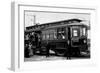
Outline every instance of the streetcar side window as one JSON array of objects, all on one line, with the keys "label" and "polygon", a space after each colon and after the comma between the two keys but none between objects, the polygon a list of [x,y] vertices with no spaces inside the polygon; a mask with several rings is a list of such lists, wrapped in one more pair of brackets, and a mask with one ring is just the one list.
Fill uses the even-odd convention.
[{"label": "streetcar side window", "polygon": [[50,40],[53,40],[53,33],[50,33]]},{"label": "streetcar side window", "polygon": [[57,37],[56,33],[57,33],[55,29],[50,29],[48,33],[49,35],[49,40],[53,40],[58,38]]},{"label": "streetcar side window", "polygon": [[46,32],[44,31],[42,31],[42,40],[46,40]]},{"label": "streetcar side window", "polygon": [[46,40],[49,40],[49,36],[50,38],[49,34],[46,34]]},{"label": "streetcar side window", "polygon": [[50,32],[51,31],[47,30],[45,32],[46,38],[45,36],[46,40],[49,40],[50,36]]},{"label": "streetcar side window", "polygon": [[62,27],[64,28],[58,28],[57,31],[57,39],[65,39],[66,33],[66,28]]},{"label": "streetcar side window", "polygon": [[54,30],[52,29],[50,29],[49,32],[50,38],[48,39],[53,40],[54,39],[53,32],[54,34]]},{"label": "streetcar side window", "polygon": [[42,34],[42,39],[45,40],[45,34]]},{"label": "streetcar side window", "polygon": [[56,38],[57,40],[57,34],[56,29],[53,34],[55,35],[53,35],[55,40]]}]

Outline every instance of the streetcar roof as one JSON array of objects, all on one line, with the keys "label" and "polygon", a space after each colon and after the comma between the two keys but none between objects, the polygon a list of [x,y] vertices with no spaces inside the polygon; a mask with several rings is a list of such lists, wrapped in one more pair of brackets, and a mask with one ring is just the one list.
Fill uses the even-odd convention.
[{"label": "streetcar roof", "polygon": [[38,25],[30,26],[26,27],[26,29],[30,29],[36,27],[42,27],[43,25],[43,27],[51,25],[49,26],[55,26],[55,24],[63,24],[61,23],[66,24],[68,24],[76,22],[82,22],[84,20],[77,19],[73,18],[75,19],[71,19],[58,21],[53,22],[45,23]]},{"label": "streetcar roof", "polygon": [[66,27],[67,26],[68,27],[73,26],[77,26],[88,27],[87,25],[80,23],[72,23],[70,24],[59,25],[55,25],[53,26],[47,27],[44,29],[43,30],[56,28],[62,27]]},{"label": "streetcar roof", "polygon": [[39,28],[35,29],[25,30],[25,32],[30,32],[41,31],[41,30],[42,29]]},{"label": "streetcar roof", "polygon": [[82,20],[74,18],[75,19],[71,19],[58,21],[46,23],[40,24],[43,25],[54,24],[56,23],[67,22],[67,24],[70,22],[74,21],[79,22],[83,21]]}]

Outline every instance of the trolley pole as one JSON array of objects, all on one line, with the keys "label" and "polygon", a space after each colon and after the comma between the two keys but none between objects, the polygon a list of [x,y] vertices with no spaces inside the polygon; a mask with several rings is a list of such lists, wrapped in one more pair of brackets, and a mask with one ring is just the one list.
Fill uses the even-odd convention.
[{"label": "trolley pole", "polygon": [[25,14],[27,15],[25,16],[31,16],[31,20],[30,18],[32,24],[30,25],[36,25],[36,15]]},{"label": "trolley pole", "polygon": [[36,25],[36,15],[30,15],[33,17],[33,21],[32,19],[33,24],[31,25]]}]

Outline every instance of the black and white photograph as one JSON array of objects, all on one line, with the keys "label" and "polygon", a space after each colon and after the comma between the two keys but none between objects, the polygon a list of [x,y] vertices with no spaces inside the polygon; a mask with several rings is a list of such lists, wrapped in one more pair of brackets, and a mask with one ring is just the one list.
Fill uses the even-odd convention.
[{"label": "black and white photograph", "polygon": [[91,57],[91,49],[90,44],[91,46],[90,37],[90,29],[91,31],[90,25],[91,25],[90,21],[91,17],[89,13],[80,13],[68,12],[64,12],[46,11],[42,11],[28,10],[24,10],[24,60],[25,62],[40,61],[45,61],[62,60],[71,60],[86,59],[90,59]]},{"label": "black and white photograph", "polygon": [[95,38],[97,31],[96,32],[97,25],[96,27],[97,21],[96,17],[97,15],[97,11],[95,7],[84,6],[80,5],[79,6],[75,5],[64,5],[66,6],[61,5],[57,4],[59,5],[36,5],[33,3],[26,3],[14,2],[16,3],[12,3],[12,15],[11,22],[12,20],[11,29],[11,37],[12,41],[11,55],[11,66],[12,70],[16,71],[23,70],[39,70],[56,69],[65,69],[65,73],[66,71],[66,69],[79,67],[90,67],[96,65],[97,61],[98,52],[100,52],[95,48],[97,48],[96,44],[96,39],[98,40],[98,38]]}]

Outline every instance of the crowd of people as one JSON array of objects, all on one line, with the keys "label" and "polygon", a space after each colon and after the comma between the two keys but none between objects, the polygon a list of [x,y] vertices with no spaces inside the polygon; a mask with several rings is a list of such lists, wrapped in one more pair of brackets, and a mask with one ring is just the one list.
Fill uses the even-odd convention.
[{"label": "crowd of people", "polygon": [[24,46],[25,44],[24,48],[25,47],[24,51],[25,51],[24,55],[26,56],[24,57],[29,57],[34,55],[35,53],[36,48],[40,47],[40,45],[41,41],[39,40],[41,40],[40,35],[34,32],[30,33],[25,33],[25,37]]}]

